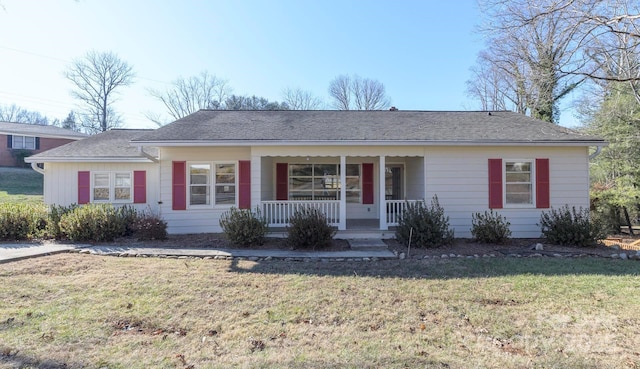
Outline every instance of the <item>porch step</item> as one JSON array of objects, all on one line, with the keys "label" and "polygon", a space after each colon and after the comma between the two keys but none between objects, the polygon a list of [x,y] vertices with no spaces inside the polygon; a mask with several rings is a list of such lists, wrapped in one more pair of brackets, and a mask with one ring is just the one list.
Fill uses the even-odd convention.
[{"label": "porch step", "polygon": [[348,242],[351,249],[356,250],[364,250],[362,249],[370,250],[387,249],[387,245],[383,241],[382,239],[372,239],[362,238],[360,239],[347,239],[347,243]]}]

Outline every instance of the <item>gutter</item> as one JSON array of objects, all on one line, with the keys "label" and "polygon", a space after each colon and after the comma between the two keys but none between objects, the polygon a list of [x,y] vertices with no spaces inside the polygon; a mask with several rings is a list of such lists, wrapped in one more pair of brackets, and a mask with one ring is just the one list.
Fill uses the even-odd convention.
[{"label": "gutter", "polygon": [[[37,162],[32,162],[31,164],[31,168],[35,171],[43,175],[44,175],[44,170],[42,168],[38,167],[38,164],[41,164]],[[43,165],[45,164],[43,163],[42,163]]]},{"label": "gutter", "polygon": [[595,158],[596,157],[600,154],[602,150],[602,146],[598,145],[597,147],[596,145],[596,151],[589,155],[588,159],[590,160]]}]

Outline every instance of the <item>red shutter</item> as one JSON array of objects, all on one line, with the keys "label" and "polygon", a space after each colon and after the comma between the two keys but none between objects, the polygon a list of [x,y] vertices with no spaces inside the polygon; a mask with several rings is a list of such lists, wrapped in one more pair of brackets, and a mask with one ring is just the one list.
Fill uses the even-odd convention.
[{"label": "red shutter", "polygon": [[146,171],[134,171],[133,176],[134,193],[133,195],[134,203],[146,203]]},{"label": "red shutter", "polygon": [[374,167],[373,163],[362,163],[362,204],[374,204],[374,174],[373,176]]},{"label": "red shutter", "polygon": [[78,171],[78,204],[86,204],[90,202],[90,171]]},{"label": "red shutter", "polygon": [[288,200],[288,163],[276,163],[276,200]]},{"label": "red shutter", "polygon": [[502,172],[502,159],[489,159],[488,163],[489,183],[489,209],[499,209],[503,207],[503,195]]},{"label": "red shutter", "polygon": [[550,208],[550,176],[549,159],[536,159],[536,207],[539,208]]},{"label": "red shutter", "polygon": [[239,163],[239,199],[238,204],[240,209],[251,209],[251,162],[247,160],[240,160]]},{"label": "red shutter", "polygon": [[174,161],[172,164],[172,210],[186,210],[186,162],[182,161]]}]

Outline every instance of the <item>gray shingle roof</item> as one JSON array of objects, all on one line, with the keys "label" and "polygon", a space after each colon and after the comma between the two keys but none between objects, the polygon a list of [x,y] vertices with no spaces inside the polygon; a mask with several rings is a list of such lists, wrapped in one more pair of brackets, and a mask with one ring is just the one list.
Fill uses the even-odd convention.
[{"label": "gray shingle roof", "polygon": [[[91,136],[83,140],[75,141],[29,157],[25,159],[27,162],[52,161],[65,161],[71,159],[81,159],[85,161],[112,159],[116,160],[121,159],[144,159],[145,155],[141,154],[137,147],[131,145],[130,141],[139,136],[150,132],[150,130],[135,129],[115,129]],[[158,157],[158,149],[153,147],[147,147],[143,150],[148,154],[154,157]]]},{"label": "gray shingle roof", "polygon": [[585,135],[570,129],[512,112],[432,111],[229,111],[201,110],[197,112],[151,132],[139,136],[134,141],[150,145],[154,144],[224,142],[299,142],[314,141],[343,142],[419,142],[424,144],[453,142],[473,144],[480,143],[555,142],[605,142],[599,138]]},{"label": "gray shingle roof", "polygon": [[47,125],[5,122],[0,122],[0,133],[5,134],[11,134],[42,137],[77,139],[82,139],[88,137],[86,134],[55,126]]}]

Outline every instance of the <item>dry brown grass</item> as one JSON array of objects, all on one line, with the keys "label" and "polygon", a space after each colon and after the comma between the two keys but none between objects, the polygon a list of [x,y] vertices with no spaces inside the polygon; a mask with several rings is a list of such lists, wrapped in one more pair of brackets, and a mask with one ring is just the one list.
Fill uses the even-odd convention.
[{"label": "dry brown grass", "polygon": [[222,261],[99,257],[87,255],[65,254],[0,265],[0,367],[9,368],[350,368],[626,368],[640,367],[640,319],[637,314],[639,281],[636,262],[593,258],[571,259],[503,259],[330,263]]}]

